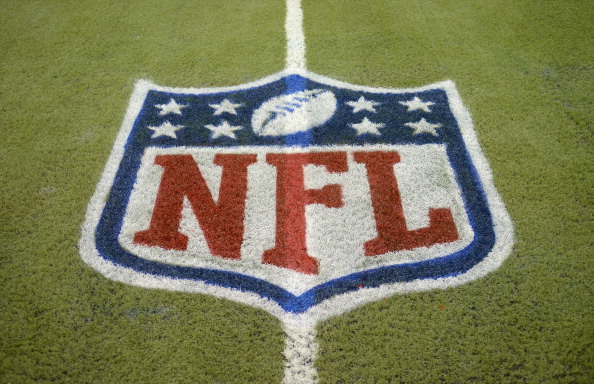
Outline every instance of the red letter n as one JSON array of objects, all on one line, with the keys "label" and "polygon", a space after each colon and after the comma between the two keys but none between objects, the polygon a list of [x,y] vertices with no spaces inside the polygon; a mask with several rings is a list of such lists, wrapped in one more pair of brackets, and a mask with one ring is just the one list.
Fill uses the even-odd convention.
[{"label": "red letter n", "polygon": [[188,199],[212,254],[221,257],[235,259],[239,259],[244,230],[244,214],[247,189],[247,167],[256,162],[256,155],[216,154],[213,163],[223,167],[218,199],[216,204],[193,157],[189,155],[160,155],[155,158],[155,163],[164,169],[149,228],[134,235],[134,243],[150,246],[156,246],[171,250],[187,250],[188,237],[178,231],[182,214],[184,198]]}]

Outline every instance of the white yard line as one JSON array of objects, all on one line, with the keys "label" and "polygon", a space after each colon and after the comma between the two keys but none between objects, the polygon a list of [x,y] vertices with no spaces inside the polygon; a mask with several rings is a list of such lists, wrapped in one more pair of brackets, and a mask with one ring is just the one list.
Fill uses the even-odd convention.
[{"label": "white yard line", "polygon": [[305,49],[305,39],[303,31],[303,14],[301,6],[301,0],[287,0],[286,5],[287,10],[285,25],[287,40],[286,70],[306,70]]},{"label": "white yard line", "polygon": [[[282,384],[318,384],[318,375],[315,365],[315,361],[318,351],[318,345],[316,341],[316,321],[309,321],[305,317],[302,321],[288,322],[283,322],[286,337],[284,354],[285,358],[285,369]],[[301,6],[301,0],[286,0],[286,20],[285,25],[287,41],[286,71],[306,71],[306,66],[305,54],[306,50],[303,28],[303,12]]]},{"label": "white yard line", "polygon": [[284,378],[281,384],[314,384],[318,383],[318,374],[315,365],[315,358],[317,357],[318,345],[315,340],[316,336],[316,329],[315,325],[308,322],[302,325],[288,324],[284,325],[286,336],[286,342],[284,354],[286,360],[285,365]]}]

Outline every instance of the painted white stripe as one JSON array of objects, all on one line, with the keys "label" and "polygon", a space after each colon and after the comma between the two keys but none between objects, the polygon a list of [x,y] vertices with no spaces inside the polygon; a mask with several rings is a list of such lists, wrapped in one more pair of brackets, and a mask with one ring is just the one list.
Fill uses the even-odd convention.
[{"label": "painted white stripe", "polygon": [[301,0],[286,0],[287,9],[285,25],[287,40],[286,70],[306,70],[305,53],[305,39],[303,31],[303,13],[301,7]]},{"label": "painted white stripe", "polygon": [[[284,354],[285,360],[285,368],[282,384],[318,384],[318,375],[315,365],[318,349],[316,341],[316,320],[312,321],[308,316],[302,316],[301,320],[289,321],[283,321],[286,337]],[[286,5],[287,10],[285,26],[287,39],[286,72],[306,71],[305,50],[305,38],[303,30],[303,14],[301,6],[301,0],[287,0]]]},{"label": "painted white stripe", "polygon": [[315,341],[316,335],[316,329],[315,324],[308,323],[298,326],[285,324],[286,344],[284,354],[286,360],[285,365],[284,378],[281,384],[314,384],[318,383],[318,375],[314,363],[317,356],[318,349],[318,345]]}]

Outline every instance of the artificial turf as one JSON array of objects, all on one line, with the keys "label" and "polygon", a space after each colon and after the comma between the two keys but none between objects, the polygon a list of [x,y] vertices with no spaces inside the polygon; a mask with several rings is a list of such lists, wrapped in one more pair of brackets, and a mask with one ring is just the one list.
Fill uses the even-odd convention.
[{"label": "artificial turf", "polygon": [[[284,1],[11,1],[0,3],[0,100],[2,143],[0,234],[1,290],[0,383],[62,382],[67,383],[277,383],[282,380],[284,337],[280,322],[262,310],[203,295],[142,289],[109,280],[82,263],[77,247],[85,212],[121,123],[136,79],[145,78],[166,86],[199,87],[233,85],[255,80],[283,69],[285,56]],[[471,115],[483,150],[491,165],[495,182],[515,225],[515,249],[501,268],[482,279],[453,289],[393,296],[321,323],[318,327],[319,357],[316,364],[322,383],[586,383],[594,381],[593,247],[594,145],[594,3],[586,1],[386,1],[303,1],[308,70],[354,84],[393,88],[423,85],[445,79],[454,80]]]}]

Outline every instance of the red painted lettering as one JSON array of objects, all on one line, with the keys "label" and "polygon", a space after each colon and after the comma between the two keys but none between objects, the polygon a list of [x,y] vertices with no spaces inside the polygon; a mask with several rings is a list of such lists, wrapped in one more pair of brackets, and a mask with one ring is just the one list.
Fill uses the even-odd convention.
[{"label": "red painted lettering", "polygon": [[224,258],[239,259],[244,230],[243,224],[247,189],[247,167],[256,162],[256,155],[216,154],[213,163],[223,167],[218,199],[216,204],[195,161],[191,155],[160,155],[155,158],[155,163],[164,169],[149,228],[134,235],[134,243],[174,250],[187,250],[188,237],[179,232],[184,198],[188,199],[201,228],[211,253]]},{"label": "red painted lettering", "polygon": [[400,194],[393,166],[400,161],[400,156],[395,152],[375,151],[377,152],[354,152],[354,160],[359,163],[365,164],[368,176],[372,202],[378,236],[364,243],[365,256],[377,256],[391,251],[408,250],[420,247],[427,247],[439,243],[445,243],[458,240],[459,236],[450,210],[446,208],[429,208],[429,215],[430,225],[427,227],[411,231],[407,230]]},{"label": "red painted lettering", "polygon": [[267,163],[276,167],[277,171],[276,198],[276,239],[275,248],[264,251],[262,259],[264,263],[290,269],[306,274],[318,274],[318,261],[307,253],[306,244],[306,232],[305,205],[318,203],[328,207],[339,207],[343,206],[341,189],[339,184],[327,185],[320,189],[305,189],[303,167],[308,164],[324,166],[331,173],[346,172],[348,168],[346,152],[320,152],[319,153],[277,154],[268,154],[266,158]]}]

